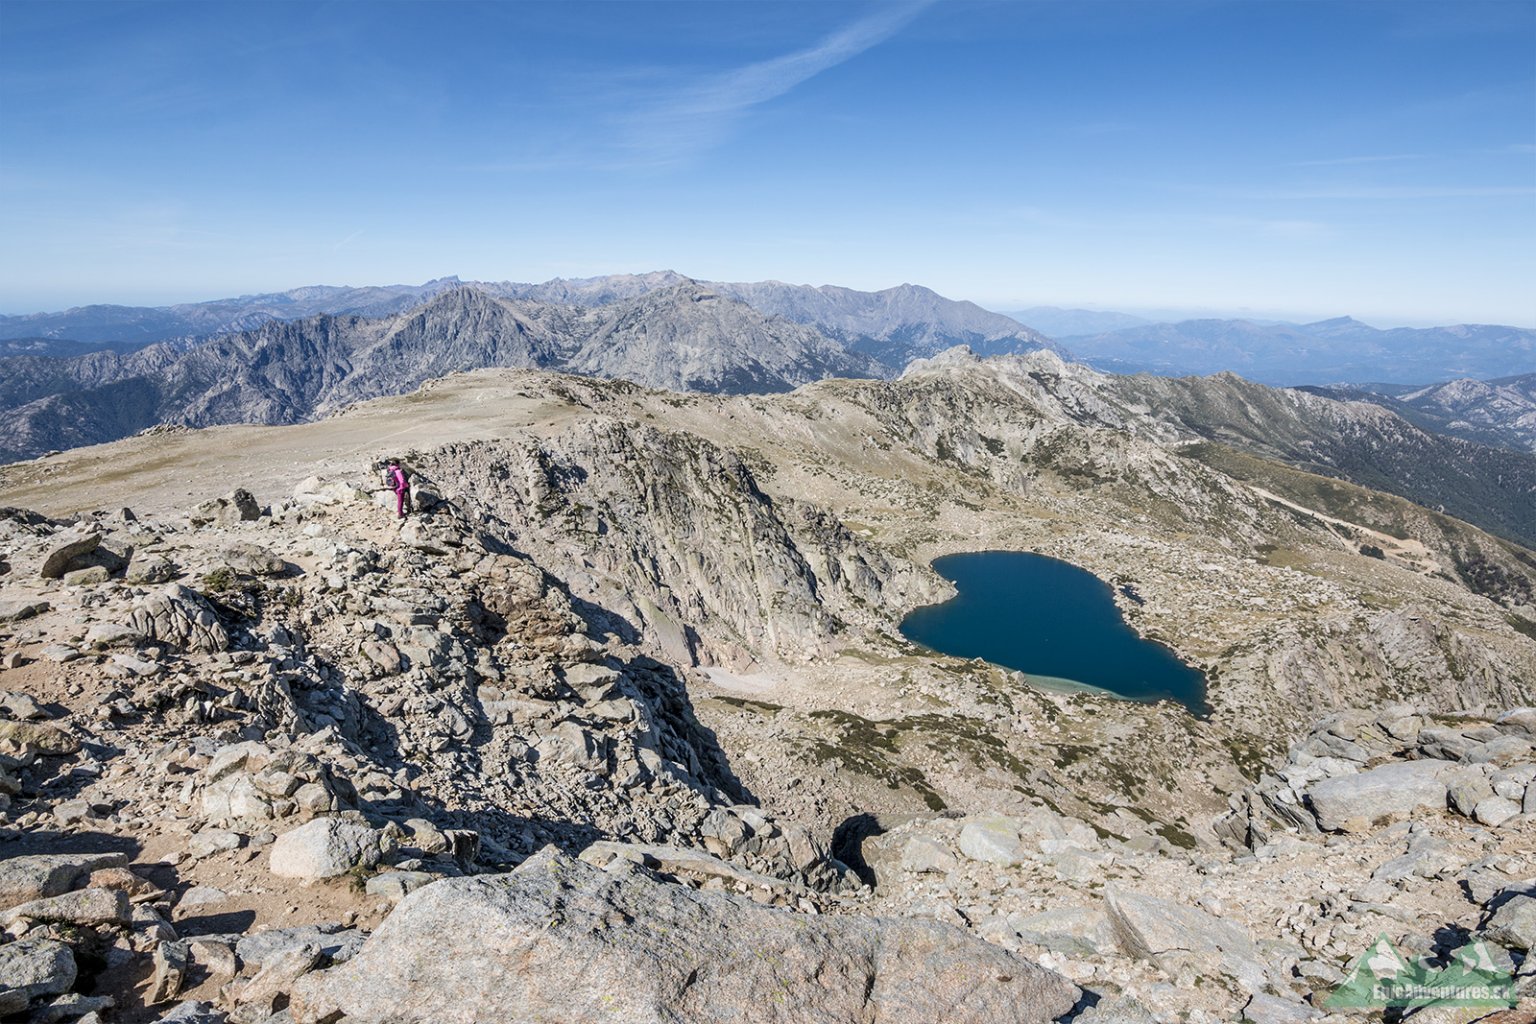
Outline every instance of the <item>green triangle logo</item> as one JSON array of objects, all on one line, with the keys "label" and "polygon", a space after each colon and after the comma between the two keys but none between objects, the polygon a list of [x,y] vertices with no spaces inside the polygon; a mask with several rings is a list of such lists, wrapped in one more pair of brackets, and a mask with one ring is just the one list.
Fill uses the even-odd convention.
[{"label": "green triangle logo", "polygon": [[1421,980],[1422,971],[1404,958],[1383,932],[1363,954],[1354,961],[1345,980],[1323,1004],[1327,1009],[1371,1008],[1393,1005],[1387,1002],[1393,989]]},{"label": "green triangle logo", "polygon": [[1445,969],[1437,970],[1406,960],[1383,932],[1352,965],[1346,979],[1322,1005],[1327,1009],[1446,1006],[1451,1007],[1513,1007],[1516,1002],[1513,975],[1499,968],[1486,944],[1479,940],[1456,951]]}]

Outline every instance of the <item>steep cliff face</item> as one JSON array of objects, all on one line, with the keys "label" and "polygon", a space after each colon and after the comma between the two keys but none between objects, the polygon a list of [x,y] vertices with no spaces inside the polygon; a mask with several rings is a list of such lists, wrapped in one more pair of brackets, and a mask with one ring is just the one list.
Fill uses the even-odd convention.
[{"label": "steep cliff face", "polygon": [[906,284],[872,293],[834,286],[797,286],[772,281],[747,284],[714,284],[721,292],[740,299],[756,309],[812,326],[874,359],[895,374],[912,359],[930,356],[961,343],[982,354],[1019,353],[1055,347],[1051,340],[1007,316],[986,310],[972,303],[950,300],[924,287]]},{"label": "steep cliff face", "polygon": [[814,505],[764,493],[747,458],[688,433],[667,431],[635,421],[603,418],[583,422],[549,438],[447,446],[425,457],[421,463],[435,480],[514,528],[519,545],[562,567],[575,593],[617,612],[630,632],[647,634],[674,658],[747,668],[762,656],[799,662],[831,651],[851,629],[886,629],[905,608],[940,594],[943,584],[931,573],[891,557],[857,539],[835,518]]},{"label": "steep cliff face", "polygon": [[687,283],[587,313],[582,343],[567,364],[572,371],[601,377],[620,378],[674,390],[734,393],[776,392],[830,376],[873,376],[876,366],[810,327],[764,314],[703,285]]}]

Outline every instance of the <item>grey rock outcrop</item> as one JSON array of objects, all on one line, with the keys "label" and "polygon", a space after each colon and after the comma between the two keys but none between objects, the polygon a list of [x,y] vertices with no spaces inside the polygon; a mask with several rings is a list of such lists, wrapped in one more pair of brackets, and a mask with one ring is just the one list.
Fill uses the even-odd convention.
[{"label": "grey rock outcrop", "polygon": [[16,942],[0,945],[0,1013],[10,1014],[25,1009],[28,1002],[36,997],[55,995],[68,991],[76,979],[77,967],[72,951],[66,944],[49,938],[27,937]]},{"label": "grey rock outcrop", "polygon": [[60,895],[70,890],[78,880],[100,869],[127,865],[127,858],[124,854],[110,853],[106,854],[45,854],[14,857],[0,861],[0,909],[7,909],[22,903]]},{"label": "grey rock outcrop", "polygon": [[356,867],[371,867],[378,863],[381,853],[379,836],[376,830],[336,817],[323,817],[280,835],[272,847],[270,866],[273,873],[279,876],[306,879],[323,879],[341,875]]},{"label": "grey rock outcrop", "polygon": [[1485,928],[1485,934],[1493,940],[1516,950],[1529,951],[1536,948],[1536,898],[1525,895],[1516,895],[1496,910]]},{"label": "grey rock outcrop", "polygon": [[1195,954],[1235,954],[1251,959],[1257,955],[1253,940],[1242,928],[1199,909],[1170,901],[1112,887],[1105,892],[1105,906],[1119,944],[1129,955],[1161,964],[1166,963],[1170,955]]},{"label": "grey rock outcrop", "polygon": [[260,518],[261,509],[251,492],[241,488],[226,496],[215,498],[198,504],[189,514],[189,520],[193,526],[207,526],[211,525],[230,526]]},{"label": "grey rock outcrop", "polygon": [[590,1021],[792,1022],[945,1021],[949,1024],[1050,1022],[1070,1009],[1078,996],[1075,985],[1029,962],[933,922],[868,918],[808,918],[762,907],[741,899],[661,883],[643,872],[609,873],[546,850],[506,876],[445,880],[407,896],[349,964],[299,980],[290,1003],[296,1022],[316,1022],[340,1010],[350,1022],[503,1022],[514,1005],[521,1020],[579,1024]]},{"label": "grey rock outcrop", "polygon": [[1453,762],[1431,759],[1391,763],[1353,775],[1345,775],[1323,780],[1312,786],[1308,793],[1320,827],[1330,831],[1363,831],[1378,823],[1410,814],[1418,809],[1443,809],[1446,805],[1448,789],[1447,777],[1454,767]]},{"label": "grey rock outcrop", "polygon": [[228,632],[207,600],[195,591],[179,584],[171,583],[145,599],[133,613],[129,623],[130,627],[149,639],[164,642],[175,647],[196,651],[221,651],[229,647]]},{"label": "grey rock outcrop", "polygon": [[89,527],[78,527],[54,536],[37,574],[44,579],[60,579],[71,569],[79,558],[95,550],[102,539],[100,531]]}]

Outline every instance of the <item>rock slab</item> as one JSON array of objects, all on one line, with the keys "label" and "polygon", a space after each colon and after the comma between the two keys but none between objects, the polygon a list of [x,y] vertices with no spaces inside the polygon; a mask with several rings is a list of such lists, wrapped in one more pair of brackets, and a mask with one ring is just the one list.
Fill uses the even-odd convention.
[{"label": "rock slab", "polygon": [[1457,768],[1455,763],[1436,758],[1391,763],[1361,773],[1324,779],[1313,785],[1308,793],[1319,827],[1329,831],[1369,831],[1376,823],[1406,816],[1419,809],[1444,809],[1447,805],[1449,775]]},{"label": "rock slab", "polygon": [[509,874],[444,880],[409,894],[348,964],[298,981],[289,1007],[296,1022],[314,1024],[344,1012],[347,1023],[503,1024],[583,1024],[600,1021],[762,1024],[863,1024],[874,1021],[944,1021],[948,1024],[1043,1024],[1068,1012],[1079,994],[1075,985],[1037,965],[937,922],[859,917],[807,916],[764,907],[749,900],[667,883],[628,865],[606,872],[546,848]]}]

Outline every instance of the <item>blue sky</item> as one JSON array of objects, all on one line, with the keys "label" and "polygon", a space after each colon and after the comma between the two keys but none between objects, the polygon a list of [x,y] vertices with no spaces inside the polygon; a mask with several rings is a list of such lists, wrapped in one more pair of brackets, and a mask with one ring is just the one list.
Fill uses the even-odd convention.
[{"label": "blue sky", "polygon": [[1042,304],[1219,310],[1302,317],[1352,314],[1378,324],[1472,321],[1536,325],[1536,2],[1251,2],[621,3],[2,3],[0,33],[0,312],[29,312],[91,302],[170,303],[314,284],[412,283],[447,274],[495,281],[669,269],[712,280],[781,280],[874,289],[912,281],[1001,310]]}]

